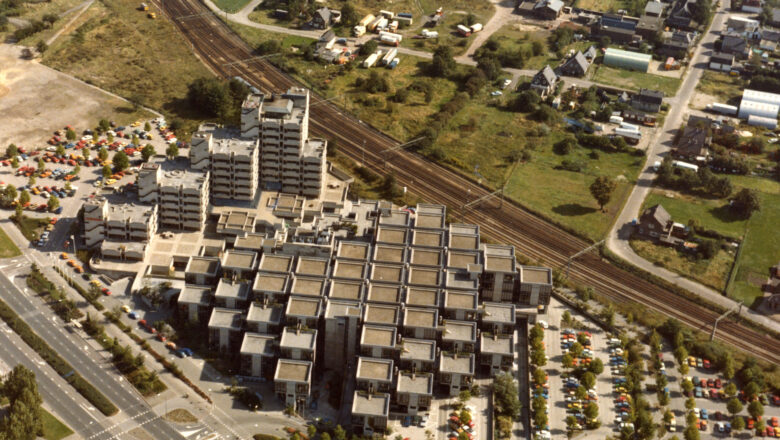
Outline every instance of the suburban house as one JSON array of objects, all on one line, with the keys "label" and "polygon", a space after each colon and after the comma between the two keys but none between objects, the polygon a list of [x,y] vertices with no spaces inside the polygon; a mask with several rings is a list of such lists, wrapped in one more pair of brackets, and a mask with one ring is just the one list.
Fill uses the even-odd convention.
[{"label": "suburban house", "polygon": [[639,93],[632,96],[631,101],[631,106],[639,110],[655,113],[659,112],[662,104],[664,95],[663,92],[647,89],[640,89]]},{"label": "suburban house", "polygon": [[638,22],[637,18],[630,18],[625,16],[606,13],[598,19],[591,28],[592,35],[600,37],[607,36],[612,42],[624,44],[631,42],[635,39],[635,33]]},{"label": "suburban house", "polygon": [[708,118],[703,118],[691,116],[683,132],[673,153],[677,157],[695,162],[704,160],[709,154],[709,146],[712,139],[711,120]]},{"label": "suburban house", "polygon": [[673,222],[670,214],[659,204],[648,208],[643,211],[639,219],[637,230],[638,234],[647,238],[656,239],[663,244],[671,245],[675,246],[683,243],[682,237],[687,236],[687,229],[683,225]]},{"label": "suburban house", "polygon": [[336,40],[336,36],[333,30],[329,29],[322,34],[318,40],[316,44],[317,48],[321,48],[322,47],[329,50],[333,48],[335,44]]},{"label": "suburban house", "polygon": [[561,75],[580,77],[584,76],[587,72],[590,66],[590,62],[586,58],[583,52],[579,51],[563,63],[558,69]]},{"label": "suburban house", "polygon": [[693,11],[696,6],[696,0],[677,0],[667,19],[667,24],[672,27],[680,29],[691,30],[695,26],[692,26],[693,18]]},{"label": "suburban house", "polygon": [[732,54],[739,59],[748,59],[750,56],[749,46],[747,40],[741,34],[730,32],[724,34],[721,41],[721,52],[728,54]]},{"label": "suburban house", "polygon": [[555,90],[559,78],[548,64],[534,76],[531,83],[530,88],[536,92],[544,99]]},{"label": "suburban house", "polygon": [[760,21],[754,20],[739,16],[733,15],[728,17],[727,28],[727,32],[737,33],[749,39],[760,39]]},{"label": "suburban house", "polygon": [[340,11],[332,10],[326,7],[316,10],[309,24],[312,27],[318,29],[325,29],[331,26],[331,25],[340,21]]},{"label": "suburban house", "polygon": [[741,7],[742,12],[761,13],[762,11],[762,4],[761,0],[744,0],[742,3],[742,9]]},{"label": "suburban house", "polygon": [[585,58],[589,63],[593,63],[595,60],[597,56],[597,51],[595,46],[591,45],[583,54]]},{"label": "suburban house", "polygon": [[667,38],[661,45],[657,50],[658,54],[663,56],[677,58],[675,59],[681,60],[685,59],[687,55],[690,48],[690,43],[682,40],[671,38]]},{"label": "suburban house", "polygon": [[663,28],[663,20],[660,16],[648,15],[646,14],[641,17],[635,29],[635,33],[640,36],[645,40],[653,40]]},{"label": "suburban house", "polygon": [[711,69],[719,71],[727,72],[731,71],[734,65],[734,55],[720,52],[716,52],[710,57],[709,68]]},{"label": "suburban house", "polygon": [[562,11],[564,3],[560,0],[540,0],[535,3],[533,9],[533,13],[537,16],[543,19],[551,20],[555,20],[559,17]]}]

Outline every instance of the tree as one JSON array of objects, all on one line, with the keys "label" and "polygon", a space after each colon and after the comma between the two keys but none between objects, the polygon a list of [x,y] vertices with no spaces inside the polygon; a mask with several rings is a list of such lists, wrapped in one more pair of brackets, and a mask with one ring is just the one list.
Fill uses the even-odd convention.
[{"label": "tree", "polygon": [[533,112],[532,117],[537,121],[546,124],[553,124],[559,121],[560,117],[558,112],[548,105],[543,103]]},{"label": "tree", "polygon": [[98,158],[102,161],[106,161],[108,158],[108,151],[105,147],[101,147],[98,152]]},{"label": "tree", "polygon": [[[80,173],[81,167],[78,165],[76,165],[73,169],[72,174],[74,175],[78,175]],[[70,183],[68,182],[67,182],[66,185]]]},{"label": "tree", "polygon": [[323,432],[320,436],[320,440],[331,440],[331,437],[329,433],[325,432]]},{"label": "tree", "polygon": [[173,159],[178,156],[179,152],[178,147],[175,143],[171,143],[166,149],[165,155],[170,159]]},{"label": "tree", "polygon": [[90,150],[89,148],[85,148],[81,150],[81,153],[83,157],[85,160],[89,160],[90,156]]},{"label": "tree", "polygon": [[[542,385],[547,382],[547,375],[544,370],[540,368],[535,368],[532,374],[534,385]],[[467,392],[469,391],[464,391]],[[470,398],[470,393],[469,396]]]},{"label": "tree", "polygon": [[689,410],[693,409],[695,407],[696,403],[694,398],[692,397],[688,397],[685,402],[685,408]]},{"label": "tree", "polygon": [[594,402],[590,402],[585,405],[584,412],[586,418],[590,419],[594,419],[598,417],[598,405]]},{"label": "tree", "polygon": [[588,394],[587,390],[584,386],[580,385],[575,390],[575,397],[579,400],[584,400],[586,399]]},{"label": "tree", "polygon": [[440,45],[434,51],[430,68],[431,75],[437,77],[445,77],[452,73],[456,66],[456,64],[450,46]]},{"label": "tree", "polygon": [[71,141],[75,140],[77,136],[74,130],[70,128],[69,127],[66,131],[66,139]]},{"label": "tree", "polygon": [[493,389],[495,396],[495,410],[500,415],[508,416],[511,419],[516,418],[519,413],[521,406],[518,396],[518,389],[516,384],[512,375],[508,373],[501,373],[495,376],[493,383]]},{"label": "tree", "polygon": [[47,203],[47,207],[50,212],[52,212],[56,210],[60,205],[59,198],[53,195],[48,198]]},{"label": "tree", "polygon": [[7,184],[9,185],[3,190],[3,194],[6,200],[10,201],[16,199],[18,194],[15,186],[11,184]]},{"label": "tree", "polygon": [[729,397],[734,397],[737,393],[737,389],[736,384],[732,383],[734,382],[729,382],[724,388],[724,393]]},{"label": "tree", "polygon": [[376,52],[378,48],[378,44],[376,40],[368,40],[360,47],[359,54],[364,56],[368,56]]},{"label": "tree", "polygon": [[334,440],[346,440],[347,438],[345,430],[340,426],[342,425],[337,425],[334,429],[334,434],[333,432]]},{"label": "tree", "polygon": [[526,90],[522,92],[513,100],[512,107],[515,111],[524,112],[531,112],[535,110],[538,105],[541,101],[539,95],[535,92],[531,90]]},{"label": "tree", "polygon": [[152,128],[151,124],[147,121],[144,125],[144,131],[148,132],[152,130]]},{"label": "tree", "polygon": [[733,379],[735,372],[735,365],[733,357],[729,354],[726,354],[723,359],[722,363],[724,364],[722,368],[724,377],[727,379]]},{"label": "tree", "polygon": [[548,415],[544,412],[544,408],[540,410],[535,410],[534,415],[534,425],[537,427],[547,426],[549,420]]},{"label": "tree", "polygon": [[108,179],[113,173],[111,167],[108,165],[104,165],[102,169],[102,175],[104,179]]},{"label": "tree", "polygon": [[114,154],[112,162],[116,171],[123,171],[129,167],[129,159],[126,153],[120,151]]},{"label": "tree", "polygon": [[459,417],[460,415],[460,421],[465,424],[468,424],[471,420],[472,422],[472,416],[471,414],[468,410],[464,409],[460,412]]},{"label": "tree", "polygon": [[497,56],[493,55],[487,55],[479,58],[477,62],[477,69],[483,72],[488,80],[492,81],[497,79],[501,73],[501,64]]},{"label": "tree", "polygon": [[755,423],[755,431],[757,436],[761,436],[766,427],[766,423],[763,419],[761,420],[757,420]]},{"label": "tree", "polygon": [[566,309],[562,315],[561,321],[561,325],[570,325],[572,321],[572,317],[570,312]]},{"label": "tree", "polygon": [[752,381],[746,384],[743,390],[748,399],[752,399],[757,396],[759,391],[759,386],[754,382]]},{"label": "tree", "polygon": [[756,400],[749,403],[747,409],[748,413],[755,419],[764,414],[764,410],[763,406],[760,401]]},{"label": "tree", "polygon": [[313,438],[315,437],[317,433],[317,429],[316,426],[312,425],[308,425],[307,430],[309,438]]},{"label": "tree", "polygon": [[679,371],[681,375],[687,375],[689,371],[689,367],[687,363],[680,363],[678,367],[678,371]]},{"label": "tree", "polygon": [[31,186],[35,185],[36,181],[36,179],[34,175],[31,175],[28,180],[28,185]]},{"label": "tree", "polygon": [[685,440],[699,440],[700,438],[700,434],[697,427],[695,425],[691,425],[686,428],[683,433],[684,437]]},{"label": "tree", "polygon": [[65,150],[64,146],[60,144],[56,147],[55,152],[58,156],[64,156],[65,154]]},{"label": "tree", "polygon": [[569,369],[573,368],[574,364],[573,363],[573,357],[571,353],[565,353],[562,357],[562,367],[565,369]]},{"label": "tree", "polygon": [[682,391],[686,394],[690,394],[694,387],[692,382],[689,380],[684,380],[682,381],[681,382],[681,387]]},{"label": "tree", "polygon": [[553,150],[556,154],[563,155],[569,154],[577,145],[576,139],[572,137],[567,137],[553,145]]},{"label": "tree", "polygon": [[584,350],[582,345],[578,342],[574,342],[569,349],[569,352],[575,357],[580,357],[582,354],[583,350]]},{"label": "tree", "polygon": [[463,390],[459,392],[458,398],[460,402],[464,403],[469,402],[467,401],[471,399],[471,394],[469,390]]},{"label": "tree", "polygon": [[590,185],[590,192],[599,205],[602,212],[604,211],[604,206],[609,202],[616,187],[616,182],[607,176],[600,176]]},{"label": "tree", "polygon": [[735,417],[733,417],[731,422],[732,426],[732,429],[737,433],[745,428],[745,421],[743,417],[739,416]]},{"label": "tree", "polygon": [[44,159],[39,159],[38,162],[38,170],[39,172],[43,172],[45,169],[45,162],[42,160]]},{"label": "tree", "polygon": [[30,202],[30,194],[26,191],[28,190],[24,190],[20,193],[19,198],[19,204],[23,206],[29,202]]},{"label": "tree", "polygon": [[14,157],[18,155],[18,148],[16,145],[12,143],[7,147],[6,152],[6,156],[10,158]]},{"label": "tree", "polygon": [[581,383],[588,389],[594,389],[596,381],[596,378],[594,374],[588,371],[583,374],[581,379]]},{"label": "tree", "polygon": [[351,27],[358,23],[360,17],[354,6],[351,2],[346,2],[341,8],[341,23],[347,27]]},{"label": "tree", "polygon": [[600,358],[594,358],[590,363],[587,369],[595,375],[599,375],[604,371],[604,367],[603,363]]},{"label": "tree", "polygon": [[687,360],[688,356],[688,352],[685,348],[684,346],[678,346],[674,351],[674,355],[676,360],[681,364],[685,364]]},{"label": "tree", "polygon": [[739,413],[743,410],[743,406],[739,399],[736,398],[736,397],[732,397],[727,403],[727,410],[730,414],[734,415]]},{"label": "tree", "polygon": [[188,91],[187,96],[191,106],[204,115],[214,117],[221,119],[227,119],[233,110],[232,107],[234,103],[228,83],[217,78],[199,78],[192,82],[188,87]]},{"label": "tree", "polygon": [[732,201],[732,209],[738,214],[745,218],[749,218],[754,212],[760,210],[760,201],[757,192],[752,189],[744,188],[738,192]]},{"label": "tree", "polygon": [[547,360],[544,350],[532,350],[530,358],[532,364],[540,367],[546,365]]},{"label": "tree", "polygon": [[19,167],[19,164],[17,156],[13,156],[11,159],[11,167],[15,169]]}]

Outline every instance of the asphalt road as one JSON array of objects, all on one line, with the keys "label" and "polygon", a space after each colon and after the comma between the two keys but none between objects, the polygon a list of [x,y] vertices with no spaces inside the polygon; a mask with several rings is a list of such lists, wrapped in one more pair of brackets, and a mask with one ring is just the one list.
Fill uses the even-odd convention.
[{"label": "asphalt road", "polygon": [[0,359],[10,366],[22,365],[35,373],[39,391],[46,405],[50,408],[72,429],[81,437],[95,440],[111,438],[115,435],[110,433],[110,428],[104,428],[105,418],[81,396],[42,359],[13,332],[4,322],[0,327]]},{"label": "asphalt road", "polygon": [[113,369],[108,360],[97,355],[85,340],[65,330],[58,319],[50,311],[41,309],[47,306],[24,293],[3,273],[0,277],[0,298],[19,314],[22,319],[80,374],[110,400],[126,415],[140,425],[156,439],[180,439],[184,438],[173,427],[158,417],[139,394]]}]

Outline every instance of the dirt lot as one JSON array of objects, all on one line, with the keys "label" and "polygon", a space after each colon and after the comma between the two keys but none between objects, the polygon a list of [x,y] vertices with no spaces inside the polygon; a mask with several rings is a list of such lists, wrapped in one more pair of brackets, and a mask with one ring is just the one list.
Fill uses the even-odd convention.
[{"label": "dirt lot", "polygon": [[131,105],[115,97],[40,64],[20,58],[21,48],[3,43],[0,47],[0,112],[3,116],[0,120],[0,150],[4,150],[8,144],[13,143],[28,147],[41,147],[48,140],[52,131],[69,124],[78,129],[94,127],[100,118],[112,119],[123,125],[144,117],[149,118],[153,116],[145,112],[139,113],[134,112]]}]

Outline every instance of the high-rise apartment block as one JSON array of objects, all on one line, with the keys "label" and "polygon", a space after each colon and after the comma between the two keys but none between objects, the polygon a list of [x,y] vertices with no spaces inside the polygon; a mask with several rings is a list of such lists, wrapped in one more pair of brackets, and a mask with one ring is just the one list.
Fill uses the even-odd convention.
[{"label": "high-rise apartment block", "polygon": [[84,238],[87,246],[96,246],[104,241],[129,242],[149,242],[157,229],[157,205],[148,206],[133,204],[109,204],[104,197],[98,197],[88,201],[84,205]]},{"label": "high-rise apartment block", "polygon": [[257,189],[258,177],[259,156],[258,139],[235,138],[218,135],[217,126],[210,124],[204,124],[192,137],[190,153],[191,167],[197,170],[210,170],[211,182],[211,194],[214,199],[236,200],[248,202],[254,200]]},{"label": "high-rise apartment block", "polygon": [[206,220],[209,198],[209,171],[189,169],[185,160],[165,161],[158,157],[151,160],[140,167],[137,179],[139,198],[141,202],[157,205],[159,210],[158,216],[160,228],[188,230],[202,230]]}]

